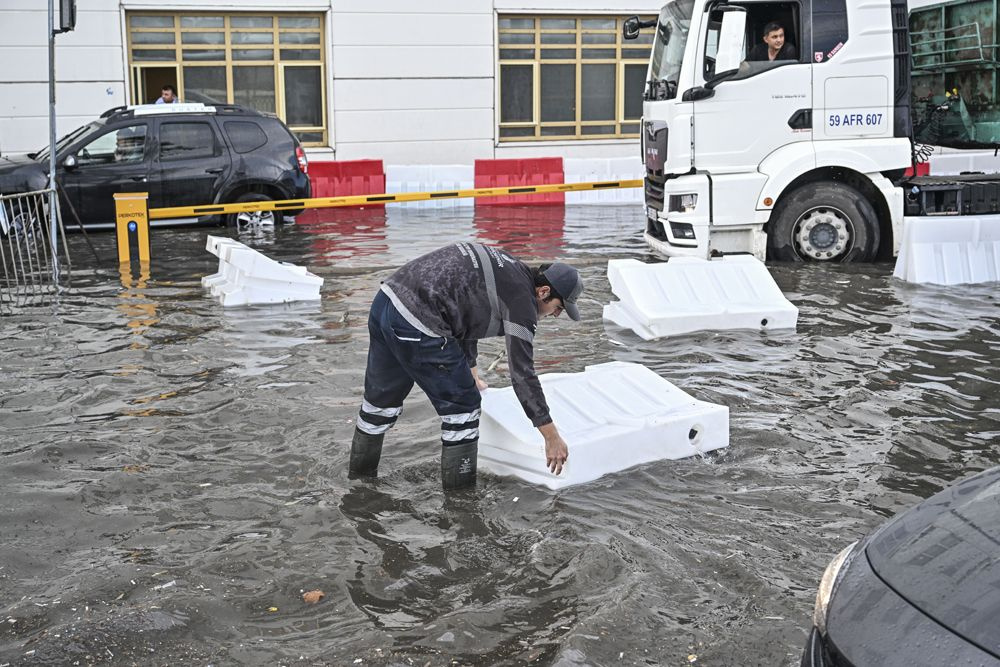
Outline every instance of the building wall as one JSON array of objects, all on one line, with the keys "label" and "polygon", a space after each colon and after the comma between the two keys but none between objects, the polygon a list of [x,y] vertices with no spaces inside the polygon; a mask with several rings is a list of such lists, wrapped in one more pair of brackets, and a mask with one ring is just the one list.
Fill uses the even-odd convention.
[{"label": "building wall", "polygon": [[[47,32],[47,3],[43,0],[0,0],[0,140],[0,154],[36,150],[47,143],[49,110]],[[125,80],[119,6],[117,0],[78,0],[77,30],[57,37],[56,61],[57,77],[57,132],[60,136],[93,119],[106,109],[125,103]]]},{"label": "building wall", "polygon": [[[388,164],[469,164],[477,158],[546,156],[614,158],[637,156],[637,140],[603,140],[497,143],[496,13],[626,15],[657,12],[660,0],[436,0],[432,3],[415,3],[405,0],[295,0],[288,6],[271,0],[178,0],[159,3],[131,0],[78,0],[77,30],[57,37],[57,131],[60,137],[109,108],[126,103],[128,75],[123,33],[125,11],[234,11],[249,10],[325,12],[328,35],[327,70],[327,107],[330,147],[309,150],[313,159],[382,159]],[[0,67],[0,153],[31,151],[47,143],[48,113],[46,32],[47,17],[45,0],[0,0],[0,23],[3,27]]]},{"label": "building wall", "polygon": [[494,16],[491,0],[439,0],[433,3],[416,3],[405,0],[385,0],[376,4],[366,0],[337,1],[332,16],[334,135],[338,159],[379,158],[393,164],[466,164],[477,158],[493,157],[494,91]]}]

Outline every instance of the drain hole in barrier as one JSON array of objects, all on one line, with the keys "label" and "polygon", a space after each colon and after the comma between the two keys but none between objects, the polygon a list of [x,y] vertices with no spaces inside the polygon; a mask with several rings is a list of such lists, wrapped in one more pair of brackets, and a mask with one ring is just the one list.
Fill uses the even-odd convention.
[{"label": "drain hole in barrier", "polygon": [[689,439],[691,445],[697,445],[701,438],[702,427],[699,425],[695,425],[690,428],[688,435]]}]

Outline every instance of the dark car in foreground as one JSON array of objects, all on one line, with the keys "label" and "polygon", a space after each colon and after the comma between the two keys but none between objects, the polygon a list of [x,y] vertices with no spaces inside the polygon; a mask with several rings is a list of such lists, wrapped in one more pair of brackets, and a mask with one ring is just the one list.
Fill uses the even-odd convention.
[{"label": "dark car in foreground", "polygon": [[[72,230],[78,221],[88,228],[111,228],[114,223],[114,192],[148,192],[150,208],[306,198],[311,195],[306,156],[299,142],[281,120],[238,105],[164,104],[111,108],[98,119],[63,137],[56,145],[57,181],[60,193],[64,226]],[[49,157],[47,149],[21,156],[0,157],[0,194],[14,194],[46,188]],[[212,218],[160,221],[160,225],[216,220]],[[264,217],[280,218],[281,213],[266,213]]]},{"label": "dark car in foreground", "polygon": [[895,517],[869,536],[843,550],[829,565],[821,580],[814,612],[814,625],[801,660],[804,667],[929,666],[1000,666],[1000,466],[959,482]]}]

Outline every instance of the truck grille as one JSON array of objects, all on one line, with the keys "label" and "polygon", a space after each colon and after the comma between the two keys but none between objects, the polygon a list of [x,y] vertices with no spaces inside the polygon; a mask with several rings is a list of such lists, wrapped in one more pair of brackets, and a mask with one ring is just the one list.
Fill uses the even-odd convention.
[{"label": "truck grille", "polygon": [[647,206],[662,211],[664,207],[664,186],[665,182],[664,167],[667,158],[668,130],[666,123],[659,121],[645,121],[643,125],[643,157],[646,170],[645,177],[645,197]]}]

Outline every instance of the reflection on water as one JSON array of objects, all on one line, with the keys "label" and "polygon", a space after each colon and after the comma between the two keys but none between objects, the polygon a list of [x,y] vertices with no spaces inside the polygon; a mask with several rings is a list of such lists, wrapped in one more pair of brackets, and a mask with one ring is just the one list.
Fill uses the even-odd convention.
[{"label": "reflection on water", "polygon": [[[601,319],[601,306],[612,298],[605,274],[609,257],[650,258],[641,240],[642,212],[634,207],[539,207],[332,210],[303,214],[293,226],[239,232],[239,239],[279,260],[301,264],[325,278],[322,303],[224,310],[201,290],[200,278],[217,270],[217,259],[204,250],[206,233],[238,235],[226,229],[154,230],[152,264],[144,274],[96,265],[82,238],[74,236],[74,285],[54,311],[0,318],[3,511],[0,515],[0,663],[286,664],[450,665],[455,664],[679,664],[760,665],[797,664],[819,575],[831,556],[884,518],[960,477],[997,463],[1000,405],[995,366],[1000,347],[995,286],[915,287],[892,280],[889,266],[771,266],[778,285],[801,310],[797,332],[706,332],[649,343]],[[587,285],[580,324],[563,319],[542,322],[536,341],[540,371],[571,371],[612,360],[641,362],[695,396],[730,406],[731,446],[705,458],[651,464],[558,493],[484,474],[477,490],[449,498],[440,493],[438,418],[418,391],[387,440],[377,481],[347,481],[346,466],[367,351],[366,309],[381,280],[403,263],[448,241],[495,242],[534,262],[562,259],[579,265]],[[95,235],[98,255],[114,256],[112,235]],[[493,386],[509,383],[503,363],[484,375]],[[327,595],[317,606],[303,603],[301,592],[319,589]],[[500,341],[483,341],[481,357],[496,359]]]}]

